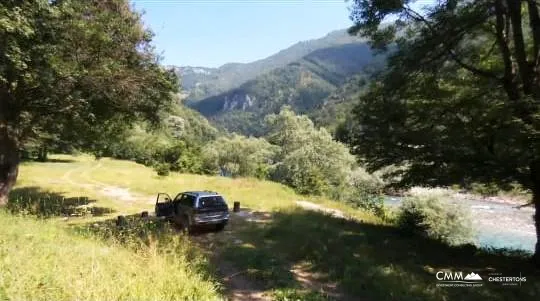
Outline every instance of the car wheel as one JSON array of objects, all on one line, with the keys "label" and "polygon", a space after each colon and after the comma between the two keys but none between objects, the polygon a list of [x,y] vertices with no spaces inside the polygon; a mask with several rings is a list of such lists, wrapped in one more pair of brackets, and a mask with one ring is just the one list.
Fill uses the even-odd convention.
[{"label": "car wheel", "polygon": [[226,222],[222,222],[224,223],[216,224],[216,230],[219,231],[223,230],[226,225]]},{"label": "car wheel", "polygon": [[178,217],[176,224],[177,224],[180,231],[185,233],[188,234],[191,232],[191,228],[189,224],[189,219],[188,221],[187,217],[180,217],[179,219]]}]

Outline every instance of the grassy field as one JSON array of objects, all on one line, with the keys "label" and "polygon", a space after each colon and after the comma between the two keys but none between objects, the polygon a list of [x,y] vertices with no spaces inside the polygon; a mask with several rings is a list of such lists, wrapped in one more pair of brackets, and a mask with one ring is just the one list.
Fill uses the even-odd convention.
[{"label": "grassy field", "polygon": [[[83,202],[94,207],[96,212],[115,214],[129,214],[146,210],[153,210],[157,193],[162,192],[170,194],[173,198],[177,193],[188,190],[210,190],[220,192],[229,202],[240,201],[243,208],[254,210],[272,211],[293,206],[296,200],[306,200],[340,210],[351,216],[376,222],[378,219],[341,203],[327,200],[323,198],[297,195],[291,188],[278,183],[245,178],[234,179],[201,175],[171,173],[168,177],[157,176],[156,172],[150,168],[128,161],[113,160],[106,158],[96,160],[90,156],[77,156],[57,155],[51,157],[52,161],[45,163],[30,162],[21,164],[20,177],[12,199],[36,199],[46,197],[50,200],[66,198],[78,205]],[[124,201],[102,191],[112,187],[128,188],[135,199]],[[86,197],[86,201],[79,201]]]},{"label": "grassy field", "polygon": [[[29,217],[15,217],[0,211],[0,300],[184,300],[219,300],[217,283],[206,277],[199,271],[205,264],[204,258],[189,256],[192,247],[186,239],[177,238],[163,244],[156,241],[148,245],[138,244],[133,240],[130,249],[125,245],[110,239],[105,241],[96,239],[87,235],[77,235],[57,222],[40,220]],[[166,249],[175,251],[166,253]]]},{"label": "grassy field", "polygon": [[[22,164],[19,183],[10,197],[9,211],[48,218],[44,220],[20,217],[4,213],[0,216],[1,269],[8,271],[0,274],[0,299],[70,300],[81,299],[128,300],[141,299],[216,299],[224,295],[214,271],[216,260],[229,262],[278,300],[325,300],[334,298],[348,300],[535,300],[540,294],[539,274],[518,254],[485,251],[472,248],[452,248],[433,241],[416,237],[404,237],[393,227],[368,214],[339,203],[319,198],[300,196],[284,185],[253,179],[233,179],[195,175],[172,174],[167,177],[158,177],[152,169],[131,162],[106,159],[96,160],[88,156],[54,156],[52,162]],[[242,207],[270,213],[252,223],[235,217],[225,231],[218,233],[204,233],[187,239],[169,230],[166,225],[132,223],[133,227],[117,230],[113,220],[116,215],[136,214],[143,210],[152,211],[156,192],[176,193],[181,191],[207,189],[221,192],[230,203],[240,200]],[[495,272],[513,276],[519,273],[528,277],[521,287],[505,287],[485,282],[481,288],[444,288],[436,286],[435,274],[438,270],[475,272],[483,276]],[[296,200],[308,200],[326,207],[338,209],[355,219],[346,220],[318,212],[308,211],[295,206]],[[24,248],[27,242],[34,248]]]}]

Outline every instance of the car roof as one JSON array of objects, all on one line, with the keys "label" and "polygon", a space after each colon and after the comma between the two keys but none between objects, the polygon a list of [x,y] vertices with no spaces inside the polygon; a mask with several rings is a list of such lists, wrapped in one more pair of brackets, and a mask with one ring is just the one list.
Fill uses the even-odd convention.
[{"label": "car roof", "polygon": [[220,195],[216,192],[208,191],[185,191],[187,192],[183,192],[183,194],[187,194],[192,195],[197,197],[206,196],[213,196]]}]

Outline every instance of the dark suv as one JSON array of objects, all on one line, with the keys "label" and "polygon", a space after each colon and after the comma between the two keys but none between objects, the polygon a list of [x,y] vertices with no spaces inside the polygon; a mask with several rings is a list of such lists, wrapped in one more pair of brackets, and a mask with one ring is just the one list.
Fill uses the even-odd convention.
[{"label": "dark suv", "polygon": [[222,230],[228,222],[229,216],[229,211],[227,203],[222,196],[215,192],[207,191],[191,191],[179,193],[172,201],[168,194],[162,193],[158,194],[155,207],[156,216],[162,216],[170,218],[176,223],[182,226],[189,231],[194,227],[204,225],[215,225],[217,230]]}]

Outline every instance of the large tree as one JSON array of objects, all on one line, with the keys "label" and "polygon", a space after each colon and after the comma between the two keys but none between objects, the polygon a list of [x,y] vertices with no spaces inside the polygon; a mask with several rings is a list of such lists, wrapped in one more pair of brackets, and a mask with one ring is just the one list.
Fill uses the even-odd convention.
[{"label": "large tree", "polygon": [[405,166],[401,184],[413,183],[444,184],[477,181],[505,184],[516,181],[532,191],[537,235],[535,258],[540,263],[540,26],[539,3],[535,0],[510,0],[434,1],[421,7],[412,1],[379,1],[355,0],[352,6],[351,18],[355,24],[349,32],[367,37],[374,47],[396,50],[388,63],[388,69],[363,97],[355,112],[357,127],[349,138],[357,154],[364,158],[372,169],[394,164]]},{"label": "large tree", "polygon": [[271,114],[266,117],[267,129],[268,133],[266,137],[271,144],[279,146],[280,150],[277,154],[271,177],[275,180],[291,186],[301,193],[306,194],[324,194],[331,195],[342,188],[355,165],[355,161],[347,146],[334,140],[329,132],[322,128],[317,128],[306,115],[295,115],[290,106],[283,106],[279,114]]},{"label": "large tree", "polygon": [[133,11],[127,0],[8,0],[0,2],[0,205],[5,203],[9,192],[17,179],[20,147],[26,142],[45,134],[54,134],[57,139],[82,147],[90,148],[114,128],[121,128],[137,119],[157,121],[157,112],[171,103],[172,95],[177,90],[176,79],[172,73],[162,69],[150,43],[152,34],[143,27],[139,14]]}]

